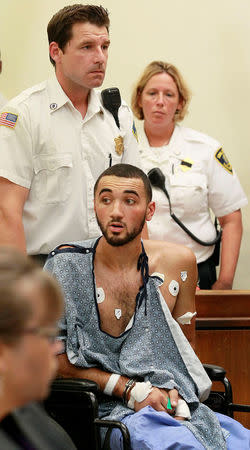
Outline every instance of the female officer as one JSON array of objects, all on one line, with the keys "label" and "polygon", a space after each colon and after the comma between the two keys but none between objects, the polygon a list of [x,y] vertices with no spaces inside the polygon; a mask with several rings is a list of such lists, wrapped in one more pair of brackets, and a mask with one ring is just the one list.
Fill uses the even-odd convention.
[{"label": "female officer", "polygon": [[159,61],[154,61],[148,65],[134,88],[132,96],[132,109],[136,117],[140,120],[144,120],[144,130],[139,138],[142,161],[147,174],[151,168],[159,167],[165,176],[165,185],[169,194],[173,212],[196,237],[205,242],[212,242],[216,236],[216,230],[210,214],[210,208],[218,219],[223,230],[222,237],[220,270],[217,282],[214,255],[214,245],[205,246],[198,243],[191,237],[172,219],[167,198],[164,192],[158,188],[153,188],[153,198],[156,203],[156,211],[152,221],[148,224],[149,238],[154,239],[166,240],[186,245],[194,251],[197,260],[199,276],[199,285],[201,289],[231,289],[238,259],[242,233],[241,207],[247,204],[247,200],[236,175],[226,157],[219,142],[212,138],[195,130],[183,127],[178,124],[185,117],[190,99],[190,93],[183,80],[177,68],[171,64]]},{"label": "female officer", "polygon": [[32,402],[43,400],[48,394],[49,386],[56,372],[56,355],[61,346],[59,341],[55,340],[57,330],[55,325],[62,311],[62,296],[58,286],[48,273],[44,272],[24,255],[12,249],[2,248],[0,252],[0,390],[0,448],[7,450],[35,449],[58,450],[74,450],[75,447],[65,432],[45,414],[41,407]]}]

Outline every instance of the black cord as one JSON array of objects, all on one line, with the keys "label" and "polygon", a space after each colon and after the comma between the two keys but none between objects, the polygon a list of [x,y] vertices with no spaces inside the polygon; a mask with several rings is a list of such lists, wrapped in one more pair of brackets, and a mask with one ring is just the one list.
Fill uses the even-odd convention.
[{"label": "black cord", "polygon": [[148,172],[148,176],[152,186],[160,188],[165,194],[168,200],[169,205],[170,215],[173,219],[191,238],[198,243],[203,246],[212,246],[219,242],[221,239],[222,234],[222,230],[218,231],[216,228],[217,237],[212,241],[210,241],[206,242],[201,240],[190,231],[180,220],[172,211],[172,207],[170,197],[167,190],[165,186],[165,177],[160,168],[153,168]]}]

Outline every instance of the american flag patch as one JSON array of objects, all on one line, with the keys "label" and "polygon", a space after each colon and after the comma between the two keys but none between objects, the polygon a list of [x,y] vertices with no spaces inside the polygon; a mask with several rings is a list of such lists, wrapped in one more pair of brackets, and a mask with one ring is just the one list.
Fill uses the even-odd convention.
[{"label": "american flag patch", "polygon": [[12,128],[14,128],[16,124],[18,117],[18,115],[12,113],[6,112],[2,112],[0,116],[0,126],[3,125]]}]

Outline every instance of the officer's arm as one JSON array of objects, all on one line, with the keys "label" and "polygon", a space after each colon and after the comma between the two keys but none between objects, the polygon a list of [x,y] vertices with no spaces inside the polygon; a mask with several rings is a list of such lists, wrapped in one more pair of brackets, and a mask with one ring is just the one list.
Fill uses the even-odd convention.
[{"label": "officer's arm", "polygon": [[242,222],[242,218],[241,211],[240,209],[218,219],[223,230],[222,237],[221,247],[221,251],[220,270],[218,279],[211,288],[213,289],[232,289],[233,281],[235,273],[239,255],[240,248],[243,229]]},{"label": "officer's arm", "polygon": [[5,178],[0,177],[0,245],[9,245],[14,246],[25,252],[26,250],[26,244],[22,219],[24,205],[29,193],[29,189],[23,187],[11,182]]}]

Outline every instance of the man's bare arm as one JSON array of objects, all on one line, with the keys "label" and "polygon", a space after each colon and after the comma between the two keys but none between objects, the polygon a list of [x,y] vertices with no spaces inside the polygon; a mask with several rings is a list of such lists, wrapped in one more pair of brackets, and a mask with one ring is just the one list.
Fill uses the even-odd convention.
[{"label": "man's bare arm", "polygon": [[172,312],[173,317],[177,320],[191,346],[195,349],[195,316],[191,318],[191,324],[181,324],[179,318],[188,313],[194,313],[196,309],[195,306],[195,295],[197,283],[197,265],[195,255],[189,249],[185,249],[185,254],[183,257],[183,266],[187,272],[187,276],[186,280],[180,282],[180,288],[175,305]]},{"label": "man's bare arm", "polygon": [[[171,313],[175,320],[187,313],[195,313],[195,295],[198,277],[197,272],[197,265],[194,253],[188,248],[184,246],[171,243],[164,241],[145,240],[144,245],[149,258],[149,267],[150,273],[157,272],[164,274],[164,283],[159,287]],[[194,349],[195,342],[195,319],[193,318],[190,325],[181,325],[178,321],[185,335]],[[170,292],[170,280],[179,282],[179,291],[177,296]]]},{"label": "man's bare arm", "polygon": [[[101,391],[104,391],[106,385],[111,375],[111,373],[102,370],[98,368],[80,368],[75,366],[70,363],[68,359],[65,353],[57,356],[59,366],[58,371],[58,375],[64,378],[81,378],[93,381],[97,383]],[[138,411],[148,404],[158,411],[162,410],[166,410],[167,401],[169,396],[173,409],[173,413],[178,400],[178,392],[174,389],[167,392],[163,389],[159,389],[155,387],[153,390],[153,394],[148,396],[147,399],[140,403],[136,402],[135,406],[135,410]],[[123,393],[127,382],[129,378],[121,375],[116,384],[113,391],[113,395],[119,398],[123,398]]]},{"label": "man's bare arm", "polygon": [[[59,366],[58,371],[58,375],[67,378],[82,378],[87,379],[93,381],[97,383],[101,391],[103,391],[110,377],[111,373],[102,370],[98,368],[81,368],[77,367],[70,363],[66,354],[58,355],[58,362]],[[122,395],[125,388],[126,383],[130,378],[121,375],[119,379],[113,390],[113,395],[122,398]]]},{"label": "man's bare arm", "polygon": [[24,205],[29,193],[29,189],[20,186],[0,176],[0,245],[7,245],[14,246],[25,252],[26,250],[26,245],[22,217]]}]

